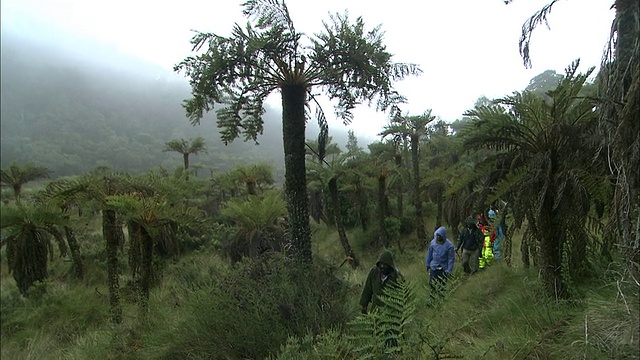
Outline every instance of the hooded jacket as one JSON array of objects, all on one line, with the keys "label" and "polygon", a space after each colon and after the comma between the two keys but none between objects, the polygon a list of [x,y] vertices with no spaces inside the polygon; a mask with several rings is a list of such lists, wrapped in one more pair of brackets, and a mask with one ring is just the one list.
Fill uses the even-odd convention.
[{"label": "hooded jacket", "polygon": [[[434,233],[434,239],[431,241],[426,258],[426,267],[432,271],[436,271],[439,266],[443,269],[445,273],[450,274],[453,270],[455,255],[453,243],[446,237],[446,228],[441,225]],[[443,243],[438,243],[437,239],[439,234],[444,239],[445,239]]]},{"label": "hooded jacket", "polygon": [[[382,304],[379,298],[385,286],[390,283],[396,283],[400,275],[399,274],[395,266],[392,253],[386,249],[381,254],[376,262],[375,266],[371,268],[364,284],[360,300],[361,307],[367,307],[370,302],[372,303],[372,310],[381,305]],[[392,271],[385,277],[383,275],[379,267],[379,263],[384,263],[391,267]]]},{"label": "hooded jacket", "polygon": [[[484,236],[482,232],[475,224],[475,220],[471,217],[467,219],[467,226],[461,231],[456,248],[457,251],[461,247],[467,250],[477,250],[483,246]],[[473,226],[470,229],[469,226]]]}]

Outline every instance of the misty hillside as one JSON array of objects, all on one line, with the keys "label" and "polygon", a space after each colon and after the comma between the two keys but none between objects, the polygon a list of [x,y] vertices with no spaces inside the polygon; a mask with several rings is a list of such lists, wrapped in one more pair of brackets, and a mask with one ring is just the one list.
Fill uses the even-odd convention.
[{"label": "misty hillside", "polygon": [[[138,60],[115,55],[88,43],[86,48],[45,44],[4,31],[2,38],[1,109],[1,163],[3,168],[14,161],[22,162],[29,161],[50,168],[56,177],[77,174],[91,170],[97,166],[108,166],[115,170],[136,173],[159,167],[172,171],[182,165],[181,154],[162,151],[165,143],[173,139],[204,136],[209,153],[193,156],[191,160],[193,168],[203,168],[198,176],[209,176],[210,170],[216,172],[226,171],[240,163],[266,162],[273,165],[277,179],[282,179],[284,171],[280,111],[267,109],[264,134],[258,138],[259,146],[238,139],[226,147],[219,139],[213,113],[207,115],[200,125],[191,126],[180,103],[189,96],[190,89],[187,80],[178,75]],[[346,130],[337,135],[332,128],[331,133],[339,144],[346,142]],[[310,124],[306,137],[315,138],[314,124]]]}]

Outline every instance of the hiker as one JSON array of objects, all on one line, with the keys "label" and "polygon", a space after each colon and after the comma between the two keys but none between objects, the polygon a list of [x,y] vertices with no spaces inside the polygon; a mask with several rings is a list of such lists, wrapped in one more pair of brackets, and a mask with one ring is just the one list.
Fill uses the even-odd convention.
[{"label": "hiker", "polygon": [[497,212],[491,209],[488,213],[489,220],[492,225],[493,230],[491,234],[492,246],[493,259],[497,261],[501,261],[501,251],[502,243],[505,237],[504,230],[504,226],[500,220],[498,219]]},{"label": "hiker", "polygon": [[434,233],[434,239],[431,241],[426,258],[426,268],[430,275],[429,285],[430,284],[432,298],[434,298],[436,294],[443,295],[443,289],[448,277],[453,270],[455,258],[455,252],[453,244],[447,237],[445,227],[441,225]]},{"label": "hiker", "polygon": [[462,259],[463,271],[468,274],[472,274],[478,271],[479,265],[479,253],[484,241],[484,236],[481,230],[477,227],[473,217],[469,217],[466,221],[465,227],[460,234],[456,249],[457,254],[462,246]]},{"label": "hiker", "polygon": [[483,241],[481,250],[479,256],[479,269],[483,269],[488,266],[492,265],[493,261],[493,256],[491,236],[491,230],[490,226],[488,222],[484,216],[480,215],[479,220],[477,224],[478,228],[482,231],[483,235]]},{"label": "hiker", "polygon": [[382,304],[380,297],[386,285],[390,283],[397,283],[399,276],[401,276],[395,267],[392,253],[388,250],[384,250],[381,254],[376,262],[375,266],[371,268],[364,284],[360,300],[361,310],[363,314],[367,314],[369,303],[371,303],[371,311],[373,311]]}]

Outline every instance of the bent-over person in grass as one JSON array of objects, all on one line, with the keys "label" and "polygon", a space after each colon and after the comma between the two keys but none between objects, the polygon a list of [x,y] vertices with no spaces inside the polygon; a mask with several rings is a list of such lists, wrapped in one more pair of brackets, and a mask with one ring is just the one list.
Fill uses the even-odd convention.
[{"label": "bent-over person in grass", "polygon": [[371,311],[373,311],[381,305],[382,305],[380,298],[385,287],[391,283],[397,283],[401,276],[395,267],[392,253],[388,250],[384,250],[381,254],[374,267],[371,268],[364,284],[360,300],[361,310],[363,314],[367,314],[369,303],[371,303]]}]

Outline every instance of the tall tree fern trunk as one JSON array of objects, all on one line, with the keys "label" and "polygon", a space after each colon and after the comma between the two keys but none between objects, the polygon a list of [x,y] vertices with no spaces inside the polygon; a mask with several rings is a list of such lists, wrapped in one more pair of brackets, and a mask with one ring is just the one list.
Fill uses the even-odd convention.
[{"label": "tall tree fern trunk", "polygon": [[351,259],[350,262],[354,269],[358,267],[359,261],[349,243],[340,211],[340,208],[338,192],[337,181],[336,177],[332,177],[330,180],[328,185],[332,204],[335,223],[338,231],[340,241],[345,253],[345,256]]},{"label": "tall tree fern trunk", "polygon": [[82,279],[84,276],[84,267],[83,258],[81,253],[79,244],[72,228],[68,226],[65,226],[64,229],[68,245],[70,250],[73,263],[74,273],[78,279]]},{"label": "tall tree fern trunk", "polygon": [[153,273],[153,247],[154,243],[153,239],[147,230],[141,226],[142,256],[141,272],[140,291],[141,298],[140,305],[141,315],[145,317],[148,312],[151,282]]},{"label": "tall tree fern trunk", "polygon": [[530,245],[531,239],[528,232],[524,233],[521,242],[520,251],[521,249],[521,258],[523,265],[523,267],[528,269],[530,266]]},{"label": "tall tree fern trunk", "polygon": [[640,39],[640,20],[638,17],[640,14],[640,1],[636,0],[615,0],[617,26],[615,30],[617,34],[615,52],[616,60],[620,66],[628,66],[627,70],[622,72],[621,83],[620,85],[624,92],[629,90],[633,81],[633,77],[635,73],[633,63],[638,64],[637,54],[638,48],[638,42]]},{"label": "tall tree fern trunk", "polygon": [[142,246],[142,229],[138,222],[133,221],[129,221],[128,225],[129,243],[129,248],[128,261],[132,280],[136,287],[139,288],[142,275],[141,274],[142,255],[143,251]]},{"label": "tall tree fern trunk", "polygon": [[588,245],[588,238],[586,233],[581,228],[577,228],[572,231],[573,235],[570,240],[570,245],[568,249],[569,258],[567,262],[562,262],[569,265],[569,269],[565,273],[569,274],[573,277],[579,278],[585,276],[586,269],[585,265],[586,261]]},{"label": "tall tree fern trunk", "polygon": [[402,170],[402,155],[396,154],[394,157],[395,164],[397,168],[399,177],[398,175],[399,180],[398,181],[399,185],[397,186],[398,190],[397,195],[397,214],[400,219],[404,216],[404,208],[403,195],[405,190],[404,187],[404,181],[402,175],[401,176]]},{"label": "tall tree fern trunk", "polygon": [[189,159],[189,153],[184,153],[183,156],[184,167],[185,173],[185,179],[188,180],[189,178],[189,166],[190,168]]},{"label": "tall tree fern trunk", "polygon": [[316,223],[320,223],[322,219],[322,194],[320,190],[311,190],[310,193],[310,215]]},{"label": "tall tree fern trunk", "polygon": [[12,187],[16,201],[18,202],[20,201],[21,193],[21,189],[22,185],[21,184],[19,185],[12,185]]},{"label": "tall tree fern trunk", "polygon": [[119,243],[118,228],[116,216],[116,212],[112,210],[103,210],[103,236],[106,243],[107,263],[109,298],[111,319],[114,323],[118,324],[122,322],[122,309],[120,301],[119,284],[119,277],[118,254]]},{"label": "tall tree fern trunk", "polygon": [[563,276],[562,265],[562,258],[563,244],[566,237],[565,233],[565,229],[559,221],[561,221],[553,210],[553,200],[548,191],[543,202],[543,207],[537,222],[538,229],[538,233],[541,237],[540,246],[540,267],[543,284],[548,295],[557,300],[566,298],[568,294]]},{"label": "tall tree fern trunk", "polygon": [[508,209],[508,203],[503,209],[501,218],[500,222],[502,225],[502,229],[504,237],[503,242],[503,255],[505,262],[507,266],[511,266],[512,248],[512,243],[510,231],[506,224]]},{"label": "tall tree fern trunk", "polygon": [[356,186],[356,194],[358,201],[359,212],[358,210],[361,227],[364,233],[368,230],[369,221],[368,202],[365,192],[362,187],[362,182],[358,181],[355,186]]},{"label": "tall tree fern trunk", "polygon": [[414,188],[415,194],[414,199],[414,203],[416,214],[416,233],[418,240],[418,248],[423,250],[426,245],[426,235],[425,231],[420,183],[421,181],[419,167],[419,136],[411,135],[411,145],[412,161],[414,177]]},{"label": "tall tree fern trunk", "polygon": [[302,85],[283,85],[281,89],[283,112],[283,136],[285,163],[285,193],[288,209],[289,219],[291,226],[291,241],[292,247],[298,258],[304,262],[312,263],[311,238],[309,220],[308,198],[306,187],[305,142],[305,117],[304,110],[306,95],[306,87]]},{"label": "tall tree fern trunk", "polygon": [[248,195],[256,195],[257,193],[256,187],[257,189],[256,181],[254,180],[246,180],[245,183]]},{"label": "tall tree fern trunk", "polygon": [[380,231],[380,236],[382,241],[382,245],[386,248],[388,248],[390,244],[390,240],[388,235],[386,231],[385,223],[384,221],[387,215],[386,186],[386,173],[384,172],[378,176],[378,223]]},{"label": "tall tree fern trunk", "polygon": [[444,199],[442,194],[444,193],[444,189],[441,189],[436,196],[436,203],[437,207],[436,218],[436,228],[442,226],[443,210],[443,205]]},{"label": "tall tree fern trunk", "polygon": [[600,84],[605,100],[601,109],[600,125],[604,130],[605,146],[610,152],[612,173],[616,178],[615,193],[613,198],[611,230],[617,232],[617,242],[610,241],[603,246],[603,253],[609,256],[616,245],[625,252],[631,269],[638,276],[640,257],[640,173],[637,169],[640,158],[640,89],[640,29],[640,0],[615,0],[616,17],[613,25],[614,37],[610,40],[614,48],[613,53],[609,53],[608,64],[604,64]]}]

